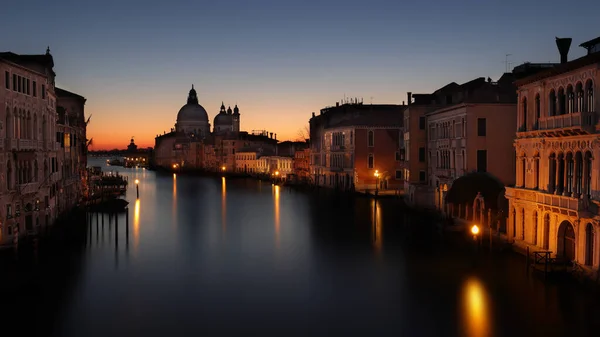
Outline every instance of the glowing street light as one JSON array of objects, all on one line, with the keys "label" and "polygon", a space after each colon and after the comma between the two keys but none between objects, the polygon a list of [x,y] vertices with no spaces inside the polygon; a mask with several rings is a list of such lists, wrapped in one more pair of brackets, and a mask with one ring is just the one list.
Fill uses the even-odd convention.
[{"label": "glowing street light", "polygon": [[137,199],[139,199],[139,179],[137,179],[135,180],[136,188]]},{"label": "glowing street light", "polygon": [[474,241],[477,242],[477,238],[480,232],[480,231],[479,227],[475,224],[473,224],[473,226],[471,228],[471,233],[473,236]]},{"label": "glowing street light", "polygon": [[376,177],[376,194],[378,194],[379,181],[379,177],[380,175],[378,170],[375,170],[374,176]]},{"label": "glowing street light", "polygon": [[226,166],[222,166],[221,168],[224,173],[226,170]]},{"label": "glowing street light", "polygon": [[275,171],[275,175],[278,176],[279,175],[279,171]]}]

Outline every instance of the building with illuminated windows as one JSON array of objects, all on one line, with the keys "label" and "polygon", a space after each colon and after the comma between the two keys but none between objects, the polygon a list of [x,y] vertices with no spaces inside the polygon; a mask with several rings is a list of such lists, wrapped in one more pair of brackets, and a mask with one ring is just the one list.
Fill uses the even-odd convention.
[{"label": "building with illuminated windows", "polygon": [[396,154],[400,148],[402,136],[401,131],[405,105],[365,105],[356,101],[322,109],[319,115],[314,114],[310,120],[310,152],[311,158],[310,171],[311,183],[320,186],[345,190],[399,190],[403,188],[404,183],[400,161]]},{"label": "building with illuminated windows", "polygon": [[518,111],[516,139],[514,143],[516,154],[516,184],[512,187],[507,187],[506,196],[509,200],[509,223],[507,234],[518,247],[549,251],[553,257],[575,262],[590,272],[597,271],[600,264],[599,234],[600,230],[600,161],[596,160],[600,155],[598,102],[600,77],[600,38],[579,45],[589,50],[586,56],[570,61],[566,60],[572,39],[556,39],[561,56],[561,64],[517,81],[518,91]]}]

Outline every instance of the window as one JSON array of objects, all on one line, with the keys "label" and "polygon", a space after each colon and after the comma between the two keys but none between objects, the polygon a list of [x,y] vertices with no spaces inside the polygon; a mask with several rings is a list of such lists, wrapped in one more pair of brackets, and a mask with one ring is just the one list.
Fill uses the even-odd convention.
[{"label": "window", "polygon": [[425,171],[421,170],[420,172],[419,170],[419,182],[425,182],[426,180],[426,176]]},{"label": "window", "polygon": [[37,85],[36,81],[33,81],[33,86],[32,90],[33,94],[33,97],[37,97]]},{"label": "window", "polygon": [[421,130],[425,130],[425,128],[426,120],[424,116],[420,116],[422,117],[419,117],[419,129]]},{"label": "window", "polygon": [[527,113],[528,115],[527,107],[527,98],[524,98],[522,102],[522,122],[520,127],[520,131],[526,131],[527,129]]},{"label": "window", "polygon": [[369,130],[368,133],[368,147],[374,147],[374,132],[371,130]]},{"label": "window", "polygon": [[425,162],[425,149],[424,147],[420,147],[419,150],[419,162]]},{"label": "window", "polygon": [[486,136],[486,119],[484,118],[478,118],[478,122],[477,127],[478,136]]},{"label": "window", "polygon": [[23,92],[22,87],[23,87],[22,78],[23,77],[19,76],[17,78],[18,83],[17,81],[17,91],[19,92]]},{"label": "window", "polygon": [[13,91],[17,91],[17,75],[15,74],[13,74]]},{"label": "window", "polygon": [[368,157],[368,168],[370,169],[374,168],[374,156],[373,154],[369,154]]},{"label": "window", "polygon": [[395,173],[395,179],[400,180],[404,179],[403,178],[403,171],[401,170],[396,170]]},{"label": "window", "polygon": [[30,79],[26,79],[26,91],[27,95],[30,95]]},{"label": "window", "polygon": [[477,150],[477,172],[487,172],[487,150]]},{"label": "window", "polygon": [[46,89],[44,84],[43,83],[41,89],[42,99],[45,99],[46,97]]},{"label": "window", "polygon": [[397,161],[401,161],[402,159],[401,160],[400,152],[395,152],[395,160]]},{"label": "window", "polygon": [[5,71],[5,85],[6,89],[10,89],[10,75],[8,71]]}]

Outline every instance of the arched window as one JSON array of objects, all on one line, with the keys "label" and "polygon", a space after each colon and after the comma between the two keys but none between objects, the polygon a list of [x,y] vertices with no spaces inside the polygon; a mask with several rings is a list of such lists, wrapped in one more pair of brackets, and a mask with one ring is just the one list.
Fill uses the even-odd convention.
[{"label": "arched window", "polygon": [[10,108],[8,107],[6,107],[6,111],[5,130],[5,138],[9,140],[11,139],[11,117]]},{"label": "arched window", "polygon": [[13,128],[12,137],[14,139],[19,139],[19,115],[18,110],[15,106],[13,112],[13,117],[12,130]]},{"label": "arched window", "polygon": [[584,164],[585,165],[584,170],[585,173],[584,178],[584,193],[588,198],[591,197],[591,192],[592,170],[592,155],[589,151],[585,153]]},{"label": "arched window", "polygon": [[566,113],[566,98],[564,88],[560,87],[558,91],[558,111],[557,115],[562,115]]},{"label": "arched window", "polygon": [[516,227],[517,219],[516,208],[513,208],[513,219],[512,224],[513,226],[512,230],[512,234],[513,238],[516,238]]},{"label": "arched window", "polygon": [[49,179],[48,178],[49,174],[49,170],[48,163],[47,159],[44,159],[44,167],[43,180]]},{"label": "arched window", "polygon": [[47,141],[47,131],[48,133],[47,126],[47,122],[45,114],[43,117],[42,126],[42,139],[43,141]]},{"label": "arched window", "polygon": [[538,215],[537,211],[534,211],[533,218],[533,236],[532,243],[537,246],[538,242]]},{"label": "arched window", "polygon": [[370,147],[374,147],[374,132],[371,130],[369,130],[368,133],[368,146]]},{"label": "arched window", "polygon": [[541,109],[540,100],[540,96],[538,93],[535,98],[535,122],[537,127],[537,123],[538,123],[541,116]]},{"label": "arched window", "polygon": [[574,158],[572,153],[568,153],[565,157],[566,180],[565,183],[565,191],[570,194],[574,191],[573,188],[574,166]]},{"label": "arched window", "polygon": [[549,106],[548,115],[550,116],[554,116],[557,114],[556,103],[557,103],[556,94],[554,90],[552,89],[550,92],[548,99],[548,108]]},{"label": "arched window", "polygon": [[586,83],[586,112],[593,112],[595,108],[594,99],[594,89],[593,82],[589,79]]},{"label": "arched window", "polygon": [[34,162],[34,182],[38,182],[39,180],[39,175],[38,162],[36,159]]},{"label": "arched window", "polygon": [[584,95],[583,86],[581,82],[578,82],[575,87],[575,106],[574,108],[576,112],[584,112],[585,110]]},{"label": "arched window", "polygon": [[592,224],[589,222],[586,226],[585,233],[585,265],[592,266],[594,262],[595,244],[595,232]]},{"label": "arched window", "polygon": [[8,190],[12,190],[13,188],[14,179],[12,175],[12,171],[11,162],[9,159],[7,162],[7,173],[6,182],[7,188]]},{"label": "arched window", "polygon": [[551,153],[548,160],[549,173],[548,176],[548,190],[550,193],[554,193],[556,189],[556,182],[557,168],[558,170],[556,159],[556,155],[555,153]]},{"label": "arched window", "polygon": [[527,106],[527,99],[525,96],[522,101],[522,116],[520,129],[522,129],[519,131],[526,131],[527,129],[527,113],[528,115]]},{"label": "arched window", "polygon": [[567,113],[571,114],[571,113],[575,112],[575,97],[573,89],[574,88],[570,85],[568,85],[567,90]]}]

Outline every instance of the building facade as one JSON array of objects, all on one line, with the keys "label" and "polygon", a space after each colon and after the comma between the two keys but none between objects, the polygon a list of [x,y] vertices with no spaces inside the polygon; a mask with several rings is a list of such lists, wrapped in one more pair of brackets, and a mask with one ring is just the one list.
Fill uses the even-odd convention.
[{"label": "building facade", "polygon": [[509,200],[509,223],[507,234],[517,246],[549,251],[553,257],[575,262],[590,272],[597,272],[600,261],[599,237],[600,173],[600,147],[598,141],[598,84],[600,80],[600,54],[598,50],[600,38],[580,45],[588,49],[588,55],[567,63],[567,54],[571,39],[557,39],[561,55],[561,64],[550,69],[517,81],[519,98],[516,140],[514,144],[516,151],[516,185],[507,188],[506,196]]},{"label": "building facade", "polygon": [[489,79],[481,78],[471,81],[457,87],[445,95],[446,101],[443,107],[426,114],[428,142],[427,154],[420,147],[419,160],[427,155],[429,187],[433,192],[433,204],[440,210],[447,211],[445,198],[456,179],[470,172],[485,172],[500,180],[505,185],[513,185],[515,180],[512,142],[516,117],[516,96],[514,91],[512,74],[506,74],[497,82],[493,82]]},{"label": "building facade", "polygon": [[[55,78],[53,57],[48,49],[44,55],[20,55],[10,52],[0,53],[0,71],[3,81],[0,91],[0,101],[2,105],[0,112],[0,168],[0,246],[16,242],[20,236],[35,233],[43,226],[50,225],[60,214],[78,202],[84,192],[85,179],[86,153],[85,123],[83,113],[84,97],[65,97],[66,91],[55,88]],[[68,105],[69,113],[57,114],[57,104]],[[66,144],[63,134],[69,134]],[[68,145],[68,151],[63,148],[63,144]],[[65,192],[69,194],[69,200],[65,196]]]},{"label": "building facade", "polygon": [[311,160],[310,169],[313,183],[318,186],[348,190],[372,190],[401,189],[404,183],[401,174],[402,169],[396,154],[399,150],[400,144],[404,105],[364,105],[360,103],[353,103],[322,109],[320,115],[314,115],[310,120],[310,140]]},{"label": "building facade", "polygon": [[310,172],[310,148],[308,148],[295,152],[293,162],[294,168],[294,173],[299,180],[305,182],[309,182],[311,177]]}]

